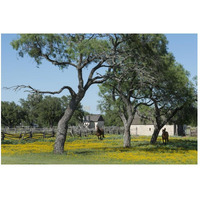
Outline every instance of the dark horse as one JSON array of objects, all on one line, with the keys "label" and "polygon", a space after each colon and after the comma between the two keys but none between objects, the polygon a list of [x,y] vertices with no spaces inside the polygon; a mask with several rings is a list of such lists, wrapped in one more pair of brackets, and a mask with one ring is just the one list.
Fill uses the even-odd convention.
[{"label": "dark horse", "polygon": [[166,128],[165,127],[162,131],[162,140],[165,145],[169,140],[169,135],[167,131],[166,132]]},{"label": "dark horse", "polygon": [[97,130],[96,134],[98,138],[98,139],[103,140],[104,137],[105,139],[104,134],[104,130],[99,128],[99,126],[97,126]]}]

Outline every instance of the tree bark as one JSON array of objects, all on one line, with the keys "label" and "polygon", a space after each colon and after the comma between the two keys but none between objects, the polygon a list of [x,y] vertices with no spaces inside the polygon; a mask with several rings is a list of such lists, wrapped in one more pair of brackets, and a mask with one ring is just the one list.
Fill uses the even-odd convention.
[{"label": "tree bark", "polygon": [[74,111],[72,109],[68,108],[65,112],[65,113],[61,119],[60,120],[58,124],[57,135],[56,133],[56,138],[54,146],[54,153],[58,154],[62,154],[64,151],[64,145],[66,138],[68,126],[68,123],[72,116]]},{"label": "tree bark", "polygon": [[130,147],[131,147],[131,140],[130,129],[130,125],[126,125],[128,126],[125,126],[124,137],[124,145],[123,146],[127,148]]},{"label": "tree bark", "polygon": [[125,116],[124,115],[124,114],[119,115],[121,116],[122,122],[123,120],[125,130],[124,131],[124,145],[122,146],[127,147],[131,147],[131,142],[130,127],[133,120],[133,116],[129,116],[127,120]]},{"label": "tree bark", "polygon": [[154,103],[156,116],[156,124],[154,124],[154,131],[150,141],[151,144],[155,144],[157,140],[159,133],[161,129],[164,125],[163,123],[162,125],[162,122],[160,110],[158,106],[158,105],[157,101],[153,98],[152,99]]},{"label": "tree bark", "polygon": [[68,127],[68,123],[72,116],[75,110],[79,103],[82,99],[84,96],[85,92],[80,92],[74,99],[73,97],[69,104],[69,105],[66,110],[63,116],[60,120],[58,124],[57,135],[56,133],[56,138],[54,146],[54,153],[57,154],[63,154],[64,152],[64,146],[66,139],[67,131]]},{"label": "tree bark", "polygon": [[178,136],[185,136],[185,133],[183,125],[178,125]]},{"label": "tree bark", "polygon": [[157,125],[154,130],[153,135],[152,135],[150,143],[153,144],[155,144],[157,140],[159,133],[161,129],[162,128],[158,128]]}]

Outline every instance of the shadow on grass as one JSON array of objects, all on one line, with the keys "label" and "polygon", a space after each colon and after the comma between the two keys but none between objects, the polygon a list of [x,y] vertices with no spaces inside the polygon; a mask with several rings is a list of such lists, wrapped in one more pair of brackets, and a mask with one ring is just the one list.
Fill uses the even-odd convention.
[{"label": "shadow on grass", "polygon": [[182,150],[186,151],[191,150],[197,150],[197,141],[189,140],[181,140],[176,139],[178,140],[173,140],[169,141],[166,145],[159,141],[155,144],[153,145],[148,142],[150,141],[140,141],[132,142],[132,146],[130,148],[120,147],[101,147],[93,148],[92,150],[76,151],[73,153],[77,154],[81,154],[85,155],[92,154],[97,154],[98,151],[99,153],[106,152],[112,153],[117,152],[129,152],[140,151],[155,152],[159,152],[163,153],[167,152],[170,153],[174,153],[174,151],[178,151]]},{"label": "shadow on grass", "polygon": [[179,139],[175,140],[170,140],[167,144],[163,144],[161,141],[157,141],[157,143],[153,145],[145,141],[145,142],[134,143],[134,145],[137,149],[138,146],[138,150],[140,149],[144,151],[151,151],[149,152],[157,151],[161,151],[163,152],[173,150],[192,150],[197,150],[197,141],[191,140],[184,140]]},{"label": "shadow on grass", "polygon": [[95,153],[95,151],[87,150],[83,150],[85,151],[76,151],[72,152],[75,154],[82,155],[90,155]]},{"label": "shadow on grass", "polygon": [[174,140],[170,141],[167,145],[170,147],[173,147],[178,148],[184,150],[197,150],[197,141],[193,140],[184,140],[178,139],[180,140]]}]

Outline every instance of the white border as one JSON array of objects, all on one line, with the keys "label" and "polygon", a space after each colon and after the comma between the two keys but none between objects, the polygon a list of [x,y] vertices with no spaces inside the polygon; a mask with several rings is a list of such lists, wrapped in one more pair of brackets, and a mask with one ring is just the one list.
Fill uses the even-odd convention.
[{"label": "white border", "polygon": [[[198,190],[200,175],[199,164],[197,165],[161,165],[56,165],[6,165],[0,166],[0,196],[4,199],[18,199],[22,200],[29,199],[60,199],[64,198],[75,199],[129,199],[133,197],[137,199],[186,199],[198,199],[199,195]],[[30,1],[20,0],[16,1],[12,0],[8,0],[0,2],[0,25],[1,33],[101,33],[179,33],[199,33],[199,7],[197,0],[184,1],[172,0],[165,1],[153,0],[143,0],[139,1],[129,0],[120,1],[108,0],[97,1],[87,0],[83,1],[79,0],[67,1],[62,0],[52,1],[38,0]]]}]

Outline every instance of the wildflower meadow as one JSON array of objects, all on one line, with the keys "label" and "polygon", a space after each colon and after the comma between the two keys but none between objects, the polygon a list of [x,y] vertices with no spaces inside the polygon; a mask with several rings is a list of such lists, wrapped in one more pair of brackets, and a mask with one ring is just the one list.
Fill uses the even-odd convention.
[{"label": "wildflower meadow", "polygon": [[150,145],[150,137],[146,136],[132,136],[131,141],[131,148],[123,148],[123,135],[106,135],[105,140],[98,140],[96,136],[92,135],[86,137],[72,137],[68,136],[65,145],[65,152],[61,155],[57,155],[53,153],[54,138],[31,140],[4,140],[1,146],[1,163],[4,164],[197,164],[197,137],[171,137],[169,142],[166,145],[162,144],[161,137],[158,137],[158,142],[154,145]]}]

